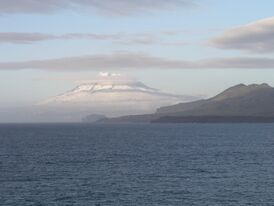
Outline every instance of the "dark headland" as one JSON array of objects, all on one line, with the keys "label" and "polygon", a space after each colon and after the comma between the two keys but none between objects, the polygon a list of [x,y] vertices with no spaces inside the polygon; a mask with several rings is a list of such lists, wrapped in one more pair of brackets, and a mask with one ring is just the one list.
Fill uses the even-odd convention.
[{"label": "dark headland", "polygon": [[106,118],[98,122],[104,123],[267,123],[274,122],[274,88],[266,84],[254,84],[248,85],[240,84],[230,88],[211,98],[187,103],[181,103],[174,105],[160,108],[153,114],[137,115],[125,116],[114,118]]}]

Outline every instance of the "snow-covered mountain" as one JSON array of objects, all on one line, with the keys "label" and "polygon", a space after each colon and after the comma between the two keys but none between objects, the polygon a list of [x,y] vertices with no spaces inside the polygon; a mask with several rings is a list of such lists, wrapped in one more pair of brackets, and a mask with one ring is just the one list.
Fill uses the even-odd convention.
[{"label": "snow-covered mountain", "polygon": [[197,98],[190,96],[186,96],[176,95],[165,92],[149,87],[138,81],[118,74],[101,73],[98,78],[90,82],[81,84],[72,90],[65,93],[49,99],[39,104],[40,107],[55,109],[60,110],[83,112],[87,112],[87,115],[94,113],[112,116],[130,114],[141,114],[149,112],[154,112],[158,107],[170,105],[181,102],[191,101],[197,99]]}]

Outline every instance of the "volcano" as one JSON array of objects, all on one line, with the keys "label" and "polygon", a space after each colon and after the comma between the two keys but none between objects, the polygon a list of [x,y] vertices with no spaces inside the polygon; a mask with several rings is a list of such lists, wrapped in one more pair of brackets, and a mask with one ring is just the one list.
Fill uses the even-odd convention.
[{"label": "volcano", "polygon": [[186,102],[198,99],[197,97],[185,95],[177,95],[173,94],[149,87],[137,80],[118,74],[102,73],[94,80],[83,83],[77,86],[73,89],[60,95],[48,99],[38,104],[40,108],[48,109],[52,111],[56,111],[68,114],[83,114],[84,116],[87,114],[101,114],[109,116],[116,116],[128,114],[141,114],[154,112],[157,108],[174,104],[181,102]]}]

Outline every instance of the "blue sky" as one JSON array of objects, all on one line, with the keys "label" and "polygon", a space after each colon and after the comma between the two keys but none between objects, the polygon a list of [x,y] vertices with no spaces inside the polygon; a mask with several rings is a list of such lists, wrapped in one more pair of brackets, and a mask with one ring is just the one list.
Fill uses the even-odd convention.
[{"label": "blue sky", "polygon": [[[225,58],[268,58],[273,59],[273,47],[269,48],[274,25],[271,21],[266,28],[267,32],[250,37],[257,26],[262,26],[257,21],[273,17],[274,2],[270,0],[253,1],[247,0],[206,0],[186,1],[189,5],[181,5],[179,0],[174,0],[174,5],[167,5],[155,0],[144,10],[143,5],[150,1],[142,0],[133,5],[127,2],[137,2],[133,0],[120,0],[119,6],[115,5],[116,1],[104,0],[104,7],[97,8],[93,4],[86,6],[81,5],[82,0],[71,0],[76,4],[80,4],[75,8],[66,7],[66,0],[62,0],[59,7],[51,10],[50,4],[55,5],[57,0],[43,1],[42,6],[32,5],[26,0],[12,0],[15,6],[0,3],[0,85],[1,105],[31,104],[71,89],[80,80],[87,80],[94,77],[99,71],[118,72],[132,76],[150,86],[175,93],[211,96],[234,84],[243,83],[258,83],[267,82],[274,87],[274,65],[260,68],[260,64],[251,69],[245,67],[219,66],[215,63],[204,66],[194,66],[179,68],[179,66],[172,67],[158,68],[150,63],[142,67],[134,68],[127,61],[111,68],[93,65],[88,68],[82,69],[80,63],[78,68],[69,69],[56,67],[52,69],[44,61],[42,66],[22,66],[25,62],[87,56],[108,55],[119,53],[128,54],[135,58],[135,54],[142,54],[167,60],[196,62],[202,60]],[[243,26],[251,23],[256,24],[247,31],[243,31],[246,27],[241,28],[238,36],[234,36],[233,28]],[[41,38],[41,34],[52,36],[45,40],[32,40],[34,34],[36,38]],[[217,38],[221,39],[213,45],[208,44]],[[265,46],[254,49],[254,43]],[[72,38],[63,37],[69,34],[77,34]],[[1,37],[1,33],[10,35],[15,37]],[[17,42],[23,38],[28,38],[28,42]],[[86,37],[87,34],[98,35],[99,37]],[[264,42],[266,33],[269,37],[268,42]],[[132,7],[132,11],[122,14],[118,12],[129,11]],[[12,63],[20,63],[14,67]],[[245,39],[251,39],[248,43]]]}]

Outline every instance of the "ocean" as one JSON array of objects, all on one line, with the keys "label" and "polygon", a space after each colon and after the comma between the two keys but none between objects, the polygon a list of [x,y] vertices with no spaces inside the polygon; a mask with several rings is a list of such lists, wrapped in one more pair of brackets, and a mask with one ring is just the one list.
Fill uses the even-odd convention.
[{"label": "ocean", "polygon": [[195,205],[207,206],[224,205],[274,205],[274,124],[129,124],[119,125],[57,124],[0,124],[0,206],[102,206],[161,205],[165,206],[182,205],[190,206]]}]

